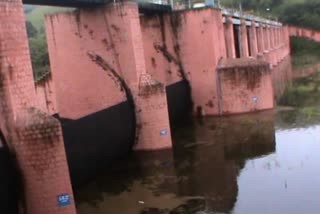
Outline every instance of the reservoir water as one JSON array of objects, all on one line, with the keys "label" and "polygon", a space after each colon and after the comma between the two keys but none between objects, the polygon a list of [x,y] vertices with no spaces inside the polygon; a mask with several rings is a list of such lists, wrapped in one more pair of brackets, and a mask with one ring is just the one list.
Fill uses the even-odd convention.
[{"label": "reservoir water", "polygon": [[76,191],[76,199],[78,214],[213,214],[299,214],[304,213],[315,214],[320,212],[320,108],[320,73],[316,72],[297,79],[283,87],[277,106],[274,110],[250,114],[225,117],[211,117],[191,120],[173,130],[174,148],[170,150],[158,152],[134,153],[127,159],[118,162],[105,174],[101,176],[91,183]]}]

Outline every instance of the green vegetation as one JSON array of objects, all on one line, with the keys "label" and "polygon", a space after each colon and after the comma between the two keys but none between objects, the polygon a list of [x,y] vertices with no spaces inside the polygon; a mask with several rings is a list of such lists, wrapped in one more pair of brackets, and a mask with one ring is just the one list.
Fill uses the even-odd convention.
[{"label": "green vegetation", "polygon": [[292,25],[315,29],[320,30],[320,25],[319,21],[320,17],[320,1],[316,0],[307,0],[309,1],[305,1],[302,3],[292,4],[288,4],[287,7],[282,8],[282,9],[279,14],[280,19],[285,23],[292,24]]},{"label": "green vegetation", "polygon": [[303,38],[295,37],[291,37],[290,43],[292,52],[292,58],[293,66],[297,68],[300,67],[304,67],[315,64],[315,63],[320,62],[320,43],[315,42],[315,41]]},{"label": "green vegetation", "polygon": [[67,11],[71,9],[58,7],[40,6],[36,6],[38,7],[33,7],[33,10],[29,11],[31,12],[26,13],[27,20],[31,22],[35,27],[36,29],[40,31],[44,29],[44,18],[46,14],[51,14],[53,13]]},{"label": "green vegetation", "polygon": [[[320,120],[320,71],[308,77],[301,78],[294,81],[287,87],[283,95],[279,100],[278,105],[278,110],[283,111],[279,115],[280,119],[277,124],[290,124],[295,127],[305,127],[310,126],[314,124],[318,124]],[[292,106],[294,108],[288,108]]]},{"label": "green vegetation", "polygon": [[[266,17],[276,17],[282,22],[286,24],[319,30],[320,30],[320,0],[251,0],[221,0],[221,4],[227,7],[239,8],[239,5],[241,2],[243,10],[252,13],[259,14]],[[291,40],[291,45],[293,56],[293,65],[296,67],[302,67],[310,65],[320,61],[320,44],[313,41],[301,38],[296,38],[294,36]]]},{"label": "green vegetation", "polygon": [[269,17],[273,17],[277,18],[284,23],[293,25],[297,26],[301,26],[314,29],[320,29],[320,22],[318,21],[320,18],[320,1],[318,0],[271,0],[221,0],[221,4],[225,6],[230,7],[239,8],[240,1],[243,9],[243,10],[250,12],[252,12]]},{"label": "green vegetation", "polygon": [[63,8],[55,7],[49,7],[45,6],[41,7],[35,6],[25,6],[25,11],[27,20],[26,24],[29,41],[32,63],[34,73],[34,77],[36,81],[40,79],[48,73],[50,72],[49,59],[46,39],[45,32],[44,22],[44,18],[45,14],[48,14],[62,11],[71,10]]},{"label": "green vegetation", "polygon": [[313,75],[295,80],[293,83],[288,86],[283,96],[280,98],[279,103],[280,106],[304,107],[309,106],[320,106],[320,72],[318,72],[314,74]]},{"label": "green vegetation", "polygon": [[40,79],[48,73],[50,72],[49,60],[47,44],[46,39],[44,34],[41,34],[36,37],[29,38],[29,42],[31,55],[32,64],[34,73],[35,80],[39,80]]}]

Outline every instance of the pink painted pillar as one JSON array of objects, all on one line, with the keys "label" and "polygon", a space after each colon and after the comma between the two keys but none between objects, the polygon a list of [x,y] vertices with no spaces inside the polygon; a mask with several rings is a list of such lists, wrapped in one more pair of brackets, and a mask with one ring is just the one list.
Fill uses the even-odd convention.
[{"label": "pink painted pillar", "polygon": [[278,44],[277,39],[277,29],[278,29],[275,25],[274,30],[274,47],[277,47]]},{"label": "pink painted pillar", "polygon": [[[136,110],[138,141],[135,147],[136,150],[157,150],[171,148],[172,146],[170,126],[166,93],[164,85],[152,79],[152,77],[147,73],[144,52],[141,28],[139,14],[138,4],[133,2],[126,2],[112,5],[105,8],[104,15],[101,19],[106,19],[105,27],[109,30],[113,29],[114,34],[109,34],[110,38],[114,43],[115,49],[117,53],[117,59],[120,65],[122,71],[121,74],[126,80],[133,93]],[[154,106],[161,106],[158,108],[151,108]]]},{"label": "pink painted pillar", "polygon": [[246,21],[242,19],[241,21],[240,30],[240,56],[243,57],[249,57],[248,43],[247,30]]},{"label": "pink painted pillar", "polygon": [[264,29],[261,23],[259,23],[259,27],[257,29],[257,33],[258,47],[259,53],[263,54],[262,53],[264,52],[265,48],[265,38]]},{"label": "pink painted pillar", "polygon": [[280,49],[280,60],[279,58],[280,62],[283,58],[282,55],[282,50],[283,50],[282,46],[281,35],[281,31],[282,27],[280,25],[278,28],[278,46]]},{"label": "pink painted pillar", "polygon": [[227,56],[229,58],[236,58],[235,49],[234,31],[234,26],[232,21],[232,17],[228,16],[226,18],[226,23],[224,24],[225,34],[225,40],[226,44]]},{"label": "pink painted pillar", "polygon": [[277,28],[275,25],[274,30],[274,48],[278,47],[277,46]]},{"label": "pink painted pillar", "polygon": [[280,30],[279,35],[280,33],[279,37],[280,35],[280,44],[283,45],[283,40],[284,42],[283,37],[283,27],[281,27]]},{"label": "pink painted pillar", "polygon": [[282,38],[283,33],[282,28],[283,30],[283,25],[281,28],[280,26],[279,33],[279,42],[281,46],[283,42],[283,36]]},{"label": "pink painted pillar", "polygon": [[276,44],[278,48],[280,43],[279,38],[279,27],[277,27],[276,30]]},{"label": "pink painted pillar", "polygon": [[281,41],[279,41],[281,49],[281,60],[285,59],[284,58],[284,47],[285,49],[284,44],[284,39],[283,32],[283,28],[282,26],[279,30],[279,40]]},{"label": "pink painted pillar", "polygon": [[267,52],[269,49],[269,41],[268,43],[269,37],[267,27],[266,25],[263,25],[263,34],[262,32],[263,37],[264,41],[263,39],[264,44],[263,45],[264,47],[263,52]]},{"label": "pink painted pillar", "polygon": [[273,47],[276,48],[277,46],[277,28],[278,27],[274,26],[273,31],[273,40],[274,44],[273,42]]},{"label": "pink painted pillar", "polygon": [[281,49],[279,49],[279,45],[278,34],[278,27],[276,26],[274,30],[275,40],[276,57],[276,63],[278,64],[280,61]]},{"label": "pink painted pillar", "polygon": [[271,39],[270,26],[266,25],[265,32],[266,30],[266,38],[265,36],[266,42],[266,51],[269,51],[271,48]]},{"label": "pink painted pillar", "polygon": [[258,43],[257,36],[258,38],[257,33],[256,23],[257,22],[253,21],[251,23],[251,36],[250,40],[251,54],[253,57],[256,57],[258,53]]},{"label": "pink painted pillar", "polygon": [[279,28],[277,25],[275,28],[275,40],[276,56],[276,63],[278,64],[281,60],[281,50],[279,44]]},{"label": "pink painted pillar", "polygon": [[271,25],[270,28],[270,54],[269,52],[270,56],[270,61],[272,65],[276,65],[276,53],[277,55],[275,48],[275,39],[274,26]]},{"label": "pink painted pillar", "polygon": [[[11,152],[15,154],[22,178],[23,189],[19,189],[23,202],[20,210],[24,213],[41,214],[74,214],[76,213],[65,151],[60,124],[56,119],[38,110],[34,83],[25,23],[25,18],[23,5],[21,0],[1,0],[0,5],[0,99],[0,128],[5,137]],[[63,198],[65,207],[58,204]]]},{"label": "pink painted pillar", "polygon": [[274,27],[272,26],[270,26],[270,48],[271,50],[274,49],[275,45],[275,40]]},{"label": "pink painted pillar", "polygon": [[[166,26],[169,25],[172,32],[172,38],[176,41],[174,46],[180,49],[172,48],[177,50],[178,60],[181,64],[191,87],[191,92],[193,104],[193,111],[195,114],[210,115],[219,115],[219,96],[218,85],[217,68],[221,60],[227,56],[226,51],[226,46],[224,42],[223,23],[221,10],[210,8],[202,8],[204,9],[182,11],[178,13],[169,13],[165,20]],[[182,20],[178,22],[174,20]],[[191,41],[199,41],[197,42],[189,42]]]}]

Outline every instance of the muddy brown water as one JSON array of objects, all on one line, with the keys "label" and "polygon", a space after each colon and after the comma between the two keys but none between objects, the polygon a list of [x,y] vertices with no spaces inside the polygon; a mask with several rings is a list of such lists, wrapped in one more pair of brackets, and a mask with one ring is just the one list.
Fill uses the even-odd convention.
[{"label": "muddy brown water", "polygon": [[320,213],[320,110],[320,93],[315,82],[320,77],[316,76],[310,78],[299,79],[290,84],[280,97],[278,106],[275,110],[243,115],[224,117],[212,117],[193,120],[173,130],[174,148],[166,151],[146,153],[135,153],[127,159],[115,164],[109,172],[99,177],[95,181],[76,191],[76,198],[77,210],[79,214],[216,214],[298,214],[304,213],[311,214]]}]

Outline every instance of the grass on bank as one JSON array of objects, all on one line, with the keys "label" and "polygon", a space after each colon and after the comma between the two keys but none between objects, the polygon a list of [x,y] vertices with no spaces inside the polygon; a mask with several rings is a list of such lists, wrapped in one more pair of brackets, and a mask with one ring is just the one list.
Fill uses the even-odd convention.
[{"label": "grass on bank", "polygon": [[320,63],[320,43],[316,42],[312,40],[303,38],[295,37],[291,37],[290,42],[292,57],[293,66],[297,68],[304,67],[308,66],[313,64]]},{"label": "grass on bank", "polygon": [[289,84],[284,93],[282,97],[280,98],[279,103],[280,106],[304,107],[307,106],[320,106],[320,71],[318,72],[313,74],[307,77],[300,78],[294,81],[290,84]]}]

